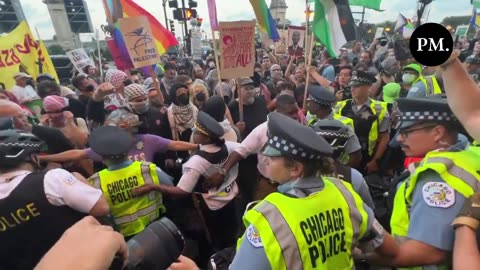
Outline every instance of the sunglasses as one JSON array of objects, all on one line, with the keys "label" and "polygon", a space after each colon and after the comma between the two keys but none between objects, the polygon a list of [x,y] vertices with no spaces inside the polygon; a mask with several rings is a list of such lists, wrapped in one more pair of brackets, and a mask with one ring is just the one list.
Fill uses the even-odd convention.
[{"label": "sunglasses", "polygon": [[438,125],[426,125],[421,127],[410,129],[400,129],[398,132],[402,137],[407,138],[408,138],[409,134],[413,133],[413,132],[421,130],[430,129]]}]

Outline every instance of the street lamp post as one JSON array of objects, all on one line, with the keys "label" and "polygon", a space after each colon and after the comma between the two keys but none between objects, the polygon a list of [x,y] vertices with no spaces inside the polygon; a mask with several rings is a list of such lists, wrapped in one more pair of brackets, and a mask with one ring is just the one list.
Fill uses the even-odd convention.
[{"label": "street lamp post", "polygon": [[165,21],[165,26],[167,30],[170,30],[172,29],[169,29],[168,18],[167,16],[166,5],[167,0],[163,0],[162,4],[163,6],[164,15]]}]

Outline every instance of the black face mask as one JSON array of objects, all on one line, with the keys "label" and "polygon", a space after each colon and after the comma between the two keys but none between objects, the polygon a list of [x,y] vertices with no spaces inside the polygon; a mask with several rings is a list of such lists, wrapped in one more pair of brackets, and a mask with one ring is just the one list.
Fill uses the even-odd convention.
[{"label": "black face mask", "polygon": [[226,104],[229,104],[231,100],[232,99],[228,96],[225,96],[223,97]]},{"label": "black face mask", "polygon": [[206,97],[206,96],[204,92],[200,92],[195,95],[197,96],[195,96],[197,100],[201,102],[205,101]]},{"label": "black face mask", "polygon": [[95,90],[95,89],[93,85],[88,85],[85,89],[87,90],[85,91],[92,92]]},{"label": "black face mask", "polygon": [[177,95],[177,100],[179,105],[181,106],[185,106],[189,104],[189,99],[187,94],[182,94],[178,96]]}]

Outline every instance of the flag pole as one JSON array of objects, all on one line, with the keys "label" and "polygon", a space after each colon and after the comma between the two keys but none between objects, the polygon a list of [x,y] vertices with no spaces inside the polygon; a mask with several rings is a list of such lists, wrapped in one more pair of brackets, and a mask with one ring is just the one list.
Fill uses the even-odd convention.
[{"label": "flag pole", "polygon": [[[211,30],[212,36],[212,44],[214,52],[214,56],[216,65],[216,69],[217,77],[219,85],[220,94],[223,99],[224,97],[223,84],[221,78],[221,72],[218,54],[218,50],[216,45],[215,32],[212,28]],[[215,92],[215,89],[214,90]]]},{"label": "flag pole", "polygon": [[[40,60],[40,59],[39,57],[38,62],[39,74],[43,73],[43,64]],[[38,27],[34,27],[37,35],[38,41],[39,39],[39,43],[38,45],[40,49],[40,42],[42,42],[42,40],[37,28]],[[46,49],[46,46],[45,47]]]},{"label": "flag pole", "polygon": [[[308,0],[306,0],[306,7],[305,11],[306,17],[306,22],[305,27],[306,25],[305,36],[305,57],[306,57],[309,51],[309,43],[308,45],[309,39],[309,16],[310,18],[309,9],[309,5]],[[306,63],[308,64],[309,62],[310,61],[306,59]]]},{"label": "flag pole", "polygon": [[304,96],[303,105],[302,109],[303,108],[304,113],[306,113],[306,102],[308,95],[308,89],[310,82],[310,72],[308,72],[308,69],[311,64],[312,60],[313,49],[314,47],[313,45],[315,36],[314,36],[312,32],[310,43],[311,45],[309,48],[308,54],[308,58],[306,59],[307,67],[307,71],[306,78]]},{"label": "flag pole", "polygon": [[100,73],[100,78],[102,78],[101,81],[103,81],[103,75],[102,62],[100,46],[100,42],[99,40],[100,38],[98,29],[96,29],[96,38],[97,42],[98,56],[98,62]]}]

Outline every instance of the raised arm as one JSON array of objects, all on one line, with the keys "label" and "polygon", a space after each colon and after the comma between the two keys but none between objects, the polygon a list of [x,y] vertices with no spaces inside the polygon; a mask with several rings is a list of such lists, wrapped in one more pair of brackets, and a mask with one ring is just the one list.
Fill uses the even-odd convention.
[{"label": "raised arm", "polygon": [[[477,105],[480,104],[480,91],[478,87],[468,74],[458,59],[454,56],[456,58],[446,65],[442,74],[448,103],[455,115],[463,125],[469,134],[476,140],[480,140],[480,129],[477,128],[480,126],[480,107]],[[455,52],[451,54],[457,54]]]}]

